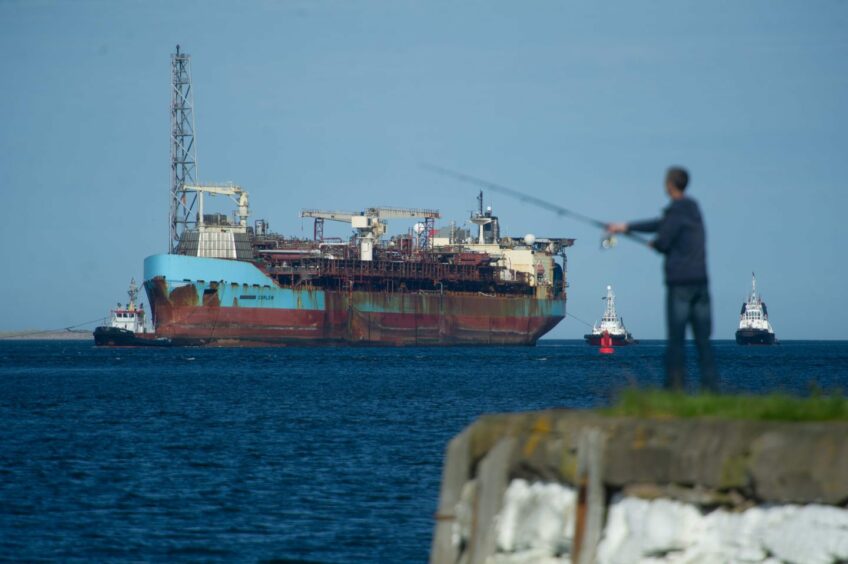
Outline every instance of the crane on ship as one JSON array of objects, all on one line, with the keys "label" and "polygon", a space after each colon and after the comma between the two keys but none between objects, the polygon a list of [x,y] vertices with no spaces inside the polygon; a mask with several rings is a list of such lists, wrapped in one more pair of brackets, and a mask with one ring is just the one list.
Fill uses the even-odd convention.
[{"label": "crane on ship", "polygon": [[422,234],[422,247],[429,248],[435,219],[440,218],[440,214],[438,210],[418,208],[371,207],[359,212],[335,211],[311,209],[301,210],[301,218],[314,218],[314,238],[319,241],[323,240],[323,224],[325,220],[336,221],[350,224],[357,232],[360,243],[360,259],[364,261],[373,261],[373,251],[374,243],[386,232],[388,219],[424,219]]},{"label": "crane on ship", "polygon": [[247,225],[247,219],[249,215],[249,197],[248,192],[241,187],[232,183],[222,184],[217,184],[205,183],[203,184],[196,183],[180,185],[183,192],[192,192],[198,195],[198,216],[197,227],[202,229],[204,222],[204,193],[214,197],[219,195],[229,197],[238,206],[236,214],[239,227],[246,229]]}]

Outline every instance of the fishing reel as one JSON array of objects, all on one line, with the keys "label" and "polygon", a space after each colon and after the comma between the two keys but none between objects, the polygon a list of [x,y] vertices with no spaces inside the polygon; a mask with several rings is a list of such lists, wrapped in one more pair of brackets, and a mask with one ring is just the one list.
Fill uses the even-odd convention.
[{"label": "fishing reel", "polygon": [[608,250],[614,248],[617,244],[617,237],[613,234],[609,234],[602,237],[600,247],[604,250]]}]

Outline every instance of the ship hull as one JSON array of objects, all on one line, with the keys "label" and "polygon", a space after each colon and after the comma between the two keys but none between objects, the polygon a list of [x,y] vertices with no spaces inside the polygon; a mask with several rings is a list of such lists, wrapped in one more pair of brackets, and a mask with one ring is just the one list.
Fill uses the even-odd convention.
[{"label": "ship hull", "polygon": [[157,336],[168,338],[174,346],[278,346],[301,345],[453,346],[533,345],[565,317],[565,299],[540,299],[530,296],[493,296],[463,293],[419,292],[368,292],[281,287],[252,264],[246,262],[171,255],[155,255],[145,260],[145,287],[151,307]]},{"label": "ship hull", "polygon": [[736,343],[740,345],[773,345],[775,342],[775,334],[766,330],[748,329],[739,329],[735,335]]},{"label": "ship hull", "polygon": [[[610,335],[613,346],[624,346],[634,344],[637,342],[628,334],[626,335]],[[602,335],[587,334],[583,337],[590,346],[600,346]]]},{"label": "ship hull", "polygon": [[170,346],[171,342],[165,338],[157,338],[157,336],[151,333],[138,334],[128,330],[115,327],[101,326],[96,328],[93,333],[95,344],[97,346],[112,347],[157,347]]}]

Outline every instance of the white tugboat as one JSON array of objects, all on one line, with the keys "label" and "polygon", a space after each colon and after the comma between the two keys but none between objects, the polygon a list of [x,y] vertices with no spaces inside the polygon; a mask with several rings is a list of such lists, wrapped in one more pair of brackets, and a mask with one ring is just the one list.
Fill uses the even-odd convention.
[{"label": "white tugboat", "polygon": [[604,314],[600,322],[595,324],[591,333],[584,336],[588,344],[595,346],[600,346],[602,337],[606,333],[611,337],[613,346],[622,346],[636,343],[632,336],[626,329],[623,323],[623,319],[618,317],[615,306],[615,296],[611,286],[607,286],[607,296],[603,298],[606,302],[606,306]]},{"label": "white tugboat", "polygon": [[137,304],[138,288],[133,278],[128,291],[129,301],[123,308],[119,302],[116,309],[111,310],[110,325],[97,327],[94,331],[95,346],[163,346],[169,344],[169,340],[156,338],[154,333],[147,328],[145,321],[145,312],[142,304]]},{"label": "white tugboat", "polygon": [[775,343],[775,334],[768,318],[767,306],[757,291],[755,274],[752,272],[752,288],[747,300],[742,306],[739,325],[735,335],[737,344],[744,345],[770,345]]}]

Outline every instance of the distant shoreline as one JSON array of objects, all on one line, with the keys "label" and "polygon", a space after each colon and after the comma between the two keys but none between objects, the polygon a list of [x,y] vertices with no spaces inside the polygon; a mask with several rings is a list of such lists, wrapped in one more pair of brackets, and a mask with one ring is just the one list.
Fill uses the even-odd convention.
[{"label": "distant shoreline", "polygon": [[72,340],[76,341],[93,340],[93,335],[92,331],[70,331],[66,330],[54,331],[47,331],[31,330],[29,331],[8,331],[0,332],[0,340],[11,341],[50,340]]}]

